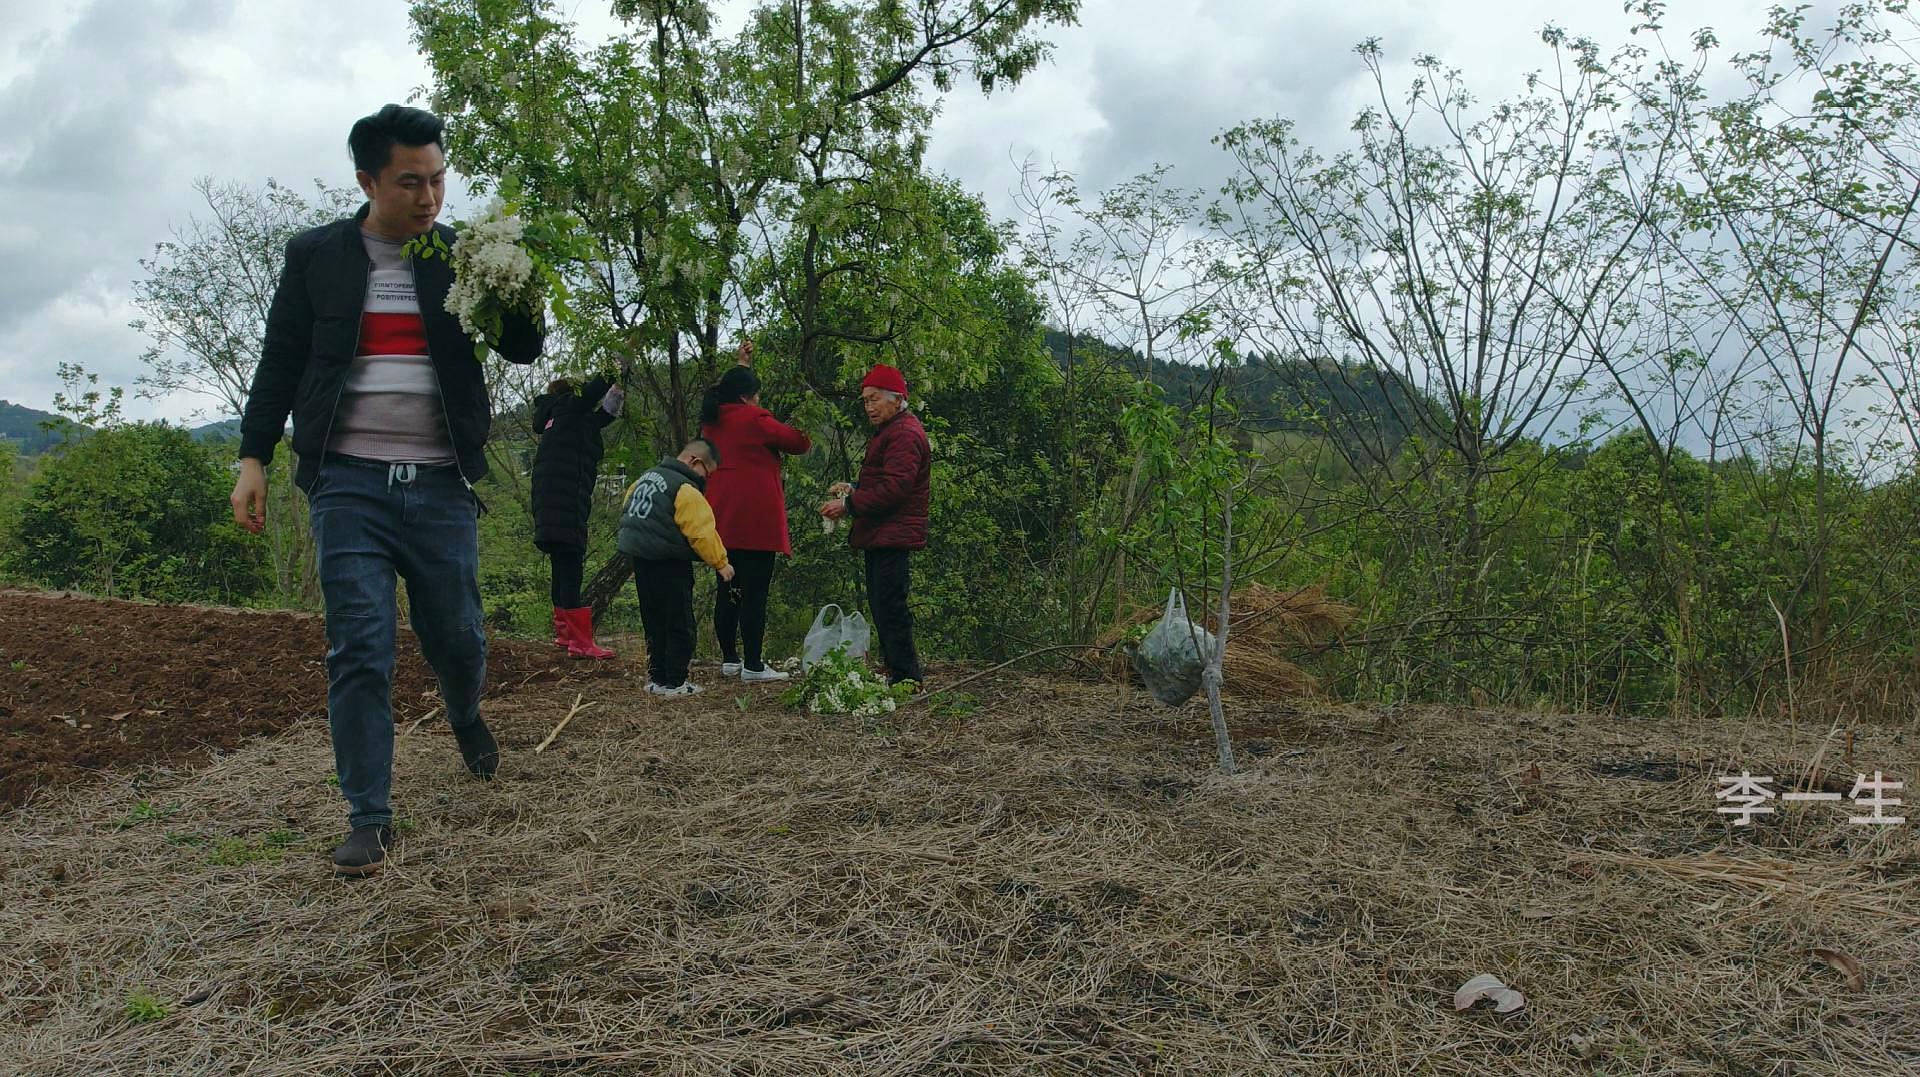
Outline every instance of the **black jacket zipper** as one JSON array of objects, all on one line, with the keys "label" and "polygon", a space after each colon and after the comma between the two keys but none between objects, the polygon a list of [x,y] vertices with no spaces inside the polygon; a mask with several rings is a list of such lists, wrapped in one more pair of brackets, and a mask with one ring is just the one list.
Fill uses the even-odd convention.
[{"label": "black jacket zipper", "polygon": [[361,252],[366,259],[366,265],[360,309],[357,319],[353,350],[347,358],[346,369],[341,375],[332,404],[329,410],[327,426],[320,441],[320,451],[323,457],[329,450],[331,431],[336,422],[339,402],[343,398],[346,381],[350,379],[352,364],[357,357],[364,326],[365,305],[371,289],[371,275],[373,268],[371,258],[365,255],[363,238]]},{"label": "black jacket zipper", "polygon": [[[479,514],[484,514],[489,510],[466,475],[459,454],[458,444],[451,426],[444,389],[432,354],[430,334],[424,332],[426,312],[420,298],[422,293],[418,282],[417,259],[408,257],[408,268],[415,290],[416,304],[420,306],[423,328],[422,336],[442,410],[443,426],[446,432],[449,447],[453,454],[456,470],[464,486],[474,501]],[[486,447],[482,443],[481,452]]]}]

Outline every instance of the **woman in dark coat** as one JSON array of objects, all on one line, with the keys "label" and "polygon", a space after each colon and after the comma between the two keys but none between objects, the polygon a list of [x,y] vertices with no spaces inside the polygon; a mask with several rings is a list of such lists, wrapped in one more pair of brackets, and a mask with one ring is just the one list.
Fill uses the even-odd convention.
[{"label": "woman in dark coat", "polygon": [[612,658],[614,653],[595,644],[591,609],[581,605],[580,593],[588,535],[587,526],[603,448],[601,432],[619,412],[625,393],[610,377],[602,375],[577,388],[569,379],[557,379],[534,402],[533,421],[538,440],[532,475],[532,505],[535,545],[551,558],[551,592],[556,642],[574,656],[599,659]]},{"label": "woman in dark coat", "polygon": [[707,481],[706,495],[715,515],[717,530],[736,572],[734,581],[716,587],[715,627],[723,658],[722,673],[749,682],[785,680],[789,675],[765,665],[762,654],[768,598],[776,556],[792,554],[781,472],[783,454],[800,455],[812,449],[808,436],[782,423],[759,404],[759,382],[751,367],[751,342],[741,345],[738,364],[727,371],[707,393],[701,411],[701,435],[718,448],[721,463]]}]

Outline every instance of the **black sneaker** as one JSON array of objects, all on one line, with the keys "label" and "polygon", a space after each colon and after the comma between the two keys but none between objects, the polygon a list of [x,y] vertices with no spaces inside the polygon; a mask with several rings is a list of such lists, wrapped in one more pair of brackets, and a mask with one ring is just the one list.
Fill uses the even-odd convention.
[{"label": "black sneaker", "polygon": [[482,719],[477,719],[471,725],[453,730],[466,766],[472,775],[482,780],[492,780],[497,773],[499,762],[499,745]]},{"label": "black sneaker", "polygon": [[346,876],[367,876],[377,873],[384,865],[388,851],[395,846],[395,833],[391,825],[371,824],[355,828],[349,837],[332,852],[332,862],[334,873]]}]

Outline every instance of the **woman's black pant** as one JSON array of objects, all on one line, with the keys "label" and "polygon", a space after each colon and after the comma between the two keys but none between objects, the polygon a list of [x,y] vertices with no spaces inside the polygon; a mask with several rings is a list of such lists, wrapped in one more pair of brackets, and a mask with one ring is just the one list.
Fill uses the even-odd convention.
[{"label": "woman's black pant", "polygon": [[744,661],[744,667],[757,671],[764,668],[762,653],[771,580],[777,554],[771,551],[731,550],[728,558],[736,570],[732,583],[716,580],[714,623],[717,637],[724,661],[730,663]]},{"label": "woman's black pant", "polygon": [[549,546],[544,548],[551,560],[551,578],[550,593],[553,606],[558,609],[575,609],[581,605],[580,596],[585,555],[585,549],[574,547]]}]

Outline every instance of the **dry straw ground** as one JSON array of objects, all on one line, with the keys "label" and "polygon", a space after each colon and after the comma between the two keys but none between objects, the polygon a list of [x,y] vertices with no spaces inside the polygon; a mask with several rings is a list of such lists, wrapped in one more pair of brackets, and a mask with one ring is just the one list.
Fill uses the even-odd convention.
[{"label": "dry straw ground", "polygon": [[[511,757],[497,784],[466,781],[445,731],[428,725],[400,737],[398,798],[406,823],[399,862],[370,882],[335,882],[322,859],[341,822],[323,728],[312,720],[219,757],[202,770],[111,775],[0,819],[0,1071],[54,1074],[229,1073],[1555,1073],[1848,1074],[1920,1072],[1920,810],[1902,827],[1849,826],[1847,805],[1795,805],[1744,831],[1714,814],[1712,776],[1728,766],[1787,778],[1816,758],[1845,785],[1843,739],[1780,726],[1434,711],[1387,714],[1234,701],[1230,710],[1246,769],[1231,780],[1210,773],[1210,729],[1200,710],[1119,709],[1115,687],[1046,679],[987,678],[976,712],[902,711],[899,729],[863,730],[781,710],[769,694],[713,693],[686,702],[647,702],[630,678],[588,683],[586,708],[543,755],[530,750],[573,704],[574,689],[533,688],[492,707]],[[1855,766],[1913,775],[1914,748],[1894,727],[1871,727],[1852,746]],[[1452,1010],[1453,991],[1478,973],[1494,973],[1530,1001],[1516,1014]]]}]

